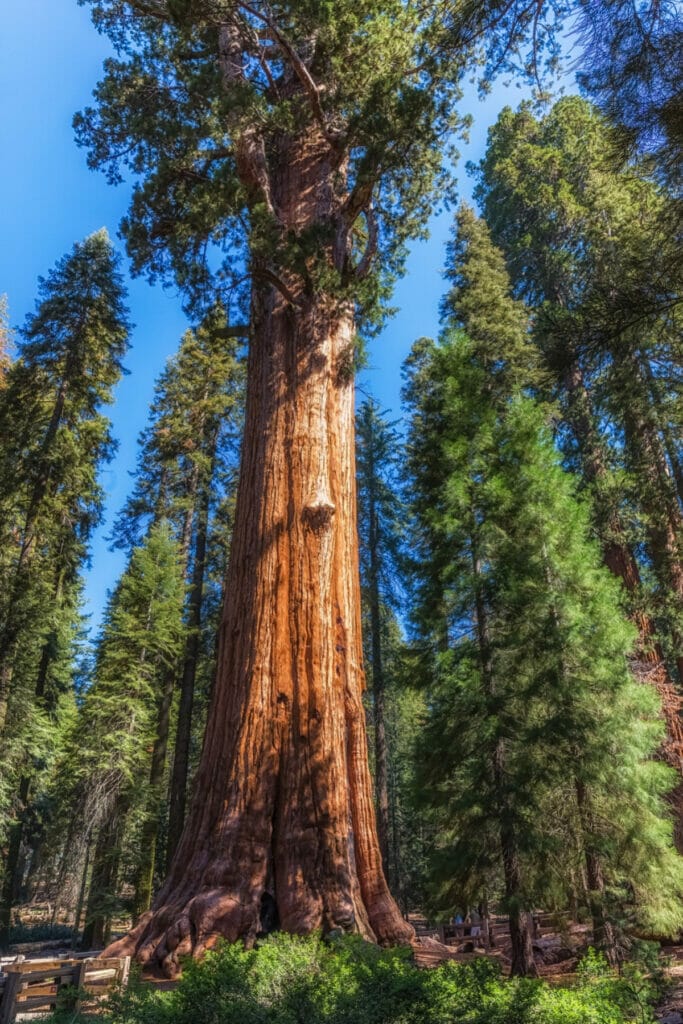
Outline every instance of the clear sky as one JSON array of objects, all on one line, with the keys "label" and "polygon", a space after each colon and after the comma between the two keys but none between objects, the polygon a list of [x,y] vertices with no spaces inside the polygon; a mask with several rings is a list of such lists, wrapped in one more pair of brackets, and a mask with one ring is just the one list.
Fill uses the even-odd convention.
[{"label": "clear sky", "polygon": [[[115,240],[118,224],[128,205],[129,186],[109,187],[102,174],[87,170],[85,153],[75,145],[71,123],[74,112],[87,104],[110,47],[91,25],[88,7],[79,7],[75,0],[23,0],[3,6],[0,42],[0,194],[2,201],[0,244],[0,292],[8,295],[11,323],[18,327],[35,304],[37,280],[76,242],[104,225]],[[174,350],[187,323],[177,291],[129,279],[131,318],[135,325],[126,365],[130,372],[119,385],[111,416],[119,448],[115,459],[101,476],[107,496],[106,520],[94,539],[86,589],[87,611],[96,627],[108,592],[123,567],[122,554],[109,551],[105,538],[115,513],[122,505],[131,483],[129,473],[135,466],[136,438],[144,425],[155,379]],[[441,271],[452,214],[446,213],[432,219],[430,241],[413,246],[406,275],[397,288],[394,304],[400,309],[381,335],[371,343],[368,366],[358,382],[397,417],[400,411],[400,366],[415,338],[438,331],[438,303],[444,288]],[[482,104],[471,87],[460,106],[476,118],[468,146],[461,146],[460,195],[468,200],[472,189],[464,170],[465,160],[478,160],[483,153],[487,129],[505,104],[518,105],[526,91],[499,83]]]}]

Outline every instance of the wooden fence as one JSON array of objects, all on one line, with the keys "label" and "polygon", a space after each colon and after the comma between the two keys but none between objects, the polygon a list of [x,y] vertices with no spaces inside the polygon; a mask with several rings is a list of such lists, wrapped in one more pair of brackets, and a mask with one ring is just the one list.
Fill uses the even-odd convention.
[{"label": "wooden fence", "polygon": [[[491,938],[494,944],[500,940],[506,941],[509,936],[509,918],[500,916],[491,916],[467,924],[463,922],[455,923],[429,924],[425,919],[416,919],[412,922],[418,936],[425,935],[433,936],[443,943],[456,945],[477,938],[487,949]],[[566,914],[537,912],[532,915],[534,940],[550,932],[563,931],[569,926],[569,920]]]},{"label": "wooden fence", "polygon": [[73,992],[73,1008],[76,1012],[84,999],[101,997],[115,986],[122,987],[127,983],[131,958],[103,958],[92,955],[79,957],[38,960],[18,960],[0,965],[0,1024],[11,1024],[18,1018],[29,1014],[44,1013],[55,1007],[62,991],[70,987]]}]

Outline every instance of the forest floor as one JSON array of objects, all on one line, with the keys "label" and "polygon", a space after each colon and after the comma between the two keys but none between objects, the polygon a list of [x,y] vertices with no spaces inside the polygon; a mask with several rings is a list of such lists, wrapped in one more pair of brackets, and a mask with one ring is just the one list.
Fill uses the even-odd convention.
[{"label": "forest floor", "polygon": [[683,945],[677,944],[663,947],[662,953],[672,959],[668,972],[672,982],[672,986],[659,1006],[656,1011],[656,1017],[660,1024],[683,1024]]},{"label": "forest floor", "polygon": [[[587,925],[572,924],[560,931],[550,931],[535,940],[534,950],[540,977],[549,984],[566,985],[573,982],[577,964],[590,942],[590,933]],[[487,952],[466,937],[453,945],[445,945],[438,940],[437,934],[430,929],[426,934],[421,934],[413,947],[417,964],[426,968],[434,967],[448,959],[462,964],[484,955],[499,963],[504,974],[508,973],[510,958],[509,934],[496,935],[496,947]],[[683,1024],[683,943],[666,945],[661,952],[669,961],[668,972],[672,985],[655,1013],[659,1024]],[[23,952],[27,960],[40,959],[49,956],[69,956],[68,941],[59,941],[52,943],[46,942],[14,947],[13,953]],[[145,971],[143,980],[161,991],[170,988],[176,983],[162,976],[160,972]],[[93,1021],[99,1012],[93,1007],[90,1011]]]}]

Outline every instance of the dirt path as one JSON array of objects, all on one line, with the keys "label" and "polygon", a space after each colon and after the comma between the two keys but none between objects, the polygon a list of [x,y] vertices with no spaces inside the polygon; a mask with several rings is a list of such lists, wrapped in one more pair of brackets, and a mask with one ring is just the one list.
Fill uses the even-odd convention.
[{"label": "dirt path", "polygon": [[666,947],[663,951],[674,960],[669,971],[672,982],[672,987],[661,1004],[654,1013],[659,1024],[683,1024],[683,946],[678,946]]}]

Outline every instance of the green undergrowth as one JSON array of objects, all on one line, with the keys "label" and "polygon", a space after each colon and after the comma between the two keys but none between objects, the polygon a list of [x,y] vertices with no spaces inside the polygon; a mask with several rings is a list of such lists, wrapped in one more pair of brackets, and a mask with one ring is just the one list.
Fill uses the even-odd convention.
[{"label": "green undergrowth", "polygon": [[[353,936],[327,943],[316,937],[300,938],[278,933],[248,952],[239,945],[225,945],[199,962],[187,962],[181,981],[173,990],[161,992],[134,979],[127,990],[112,997],[97,1019],[104,1024],[624,1024],[629,1021],[644,1024],[653,1020],[651,1006],[659,994],[658,979],[642,965],[630,964],[620,977],[613,976],[603,958],[591,951],[580,967],[577,981],[570,987],[560,987],[540,981],[503,979],[497,965],[483,958],[464,965],[451,962],[431,971],[415,967],[409,950],[382,950]],[[81,1020],[65,1009],[52,1020],[64,1024]]]}]

